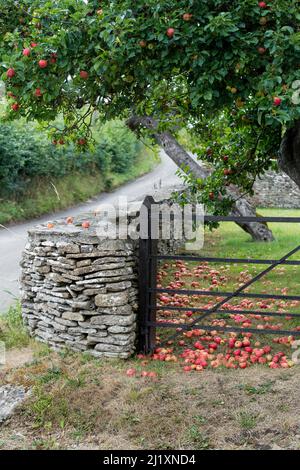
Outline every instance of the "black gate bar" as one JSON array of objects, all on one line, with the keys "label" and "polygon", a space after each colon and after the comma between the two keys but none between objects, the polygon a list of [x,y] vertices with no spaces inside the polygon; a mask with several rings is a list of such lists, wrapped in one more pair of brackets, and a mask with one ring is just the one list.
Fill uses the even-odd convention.
[{"label": "black gate bar", "polygon": [[[248,315],[246,314],[255,315],[275,317],[279,317],[283,318],[285,316],[289,316],[293,318],[300,318],[300,313],[278,312],[268,311],[267,309],[263,311],[251,310],[243,310],[227,309],[222,310],[218,310],[214,313],[219,314],[237,314]],[[162,311],[166,310],[175,311],[184,311],[201,312],[205,312],[209,309],[198,307],[187,307],[165,306],[161,306],[156,304],[150,307],[158,311]]]},{"label": "black gate bar", "polygon": [[[268,265],[275,264],[276,260],[259,259],[239,258],[229,258],[221,257],[217,258],[211,257],[199,257],[187,255],[157,255],[154,259],[161,260],[180,260],[185,261],[206,262],[223,263],[230,262],[228,263],[255,264],[261,264]],[[297,266],[300,265],[300,260],[286,260],[281,263],[281,265],[293,265]]]},{"label": "black gate bar", "polygon": [[233,292],[211,291],[190,290],[186,289],[176,289],[152,288],[148,290],[152,292],[174,294],[193,295],[219,297],[224,297],[231,298],[235,297],[250,298],[275,299],[274,300],[300,300],[300,296],[274,294],[252,293],[241,293]]}]

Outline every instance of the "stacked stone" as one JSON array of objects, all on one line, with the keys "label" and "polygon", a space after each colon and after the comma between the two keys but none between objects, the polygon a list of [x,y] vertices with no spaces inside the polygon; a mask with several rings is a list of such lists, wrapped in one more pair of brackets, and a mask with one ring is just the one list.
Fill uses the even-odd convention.
[{"label": "stacked stone", "polygon": [[131,240],[101,240],[96,234],[96,229],[82,229],[81,224],[82,220],[78,220],[75,225],[69,225],[62,221],[56,222],[53,227],[41,226],[29,232],[29,240],[23,255],[21,284],[22,288],[22,309],[24,321],[32,336],[56,349],[69,348],[76,351],[87,351],[95,356],[128,358],[135,350],[137,299],[138,295],[135,248]]}]

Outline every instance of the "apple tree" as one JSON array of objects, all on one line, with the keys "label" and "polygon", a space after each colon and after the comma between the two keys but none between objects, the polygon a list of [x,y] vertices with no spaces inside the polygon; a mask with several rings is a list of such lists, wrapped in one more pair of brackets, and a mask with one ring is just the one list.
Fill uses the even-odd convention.
[{"label": "apple tree", "polygon": [[[215,213],[232,213],[238,215],[255,215],[254,211],[243,196],[251,191],[256,176],[262,174],[277,157],[280,166],[300,187],[300,100],[299,63],[300,55],[299,6],[297,0],[234,0],[230,2],[219,0],[166,0],[162,1],[96,0],[0,0],[0,50],[2,75],[7,87],[8,107],[7,120],[22,116],[47,124],[54,143],[74,141],[82,148],[92,141],[91,124],[95,113],[103,120],[119,117],[126,120],[129,127],[139,134],[149,133],[181,169],[193,193]],[[207,149],[194,148],[198,155],[197,162],[177,140],[177,132],[185,127],[201,139],[211,135],[211,142]],[[252,223],[242,225],[255,239],[272,240],[272,234],[264,224]],[[214,137],[210,131],[217,116],[224,125]],[[54,121],[57,115],[63,115],[65,126],[57,127]]]}]

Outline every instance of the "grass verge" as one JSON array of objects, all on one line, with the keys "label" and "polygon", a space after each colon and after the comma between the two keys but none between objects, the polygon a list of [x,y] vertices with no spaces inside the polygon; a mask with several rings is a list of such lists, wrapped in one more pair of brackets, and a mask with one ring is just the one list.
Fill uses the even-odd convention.
[{"label": "grass verge", "polygon": [[21,307],[19,303],[17,305],[11,306],[5,316],[0,316],[0,341],[4,342],[7,349],[16,348],[20,348],[28,346],[30,342],[30,338],[23,324],[22,320],[21,311]]},{"label": "grass verge", "polygon": [[[134,358],[127,361],[115,360],[96,360],[81,354],[66,352],[60,354],[41,350],[31,364],[7,372],[1,378],[3,383],[21,384],[27,389],[31,388],[32,393],[14,418],[1,429],[0,449],[127,449],[189,450],[200,449],[269,449],[276,445],[282,448],[299,449],[300,443],[299,433],[298,390],[300,371],[298,367],[290,370],[272,370],[256,366],[249,370],[225,371],[207,371],[205,375],[183,374],[176,365],[147,360],[143,365]],[[138,372],[134,378],[125,376],[128,367],[136,367],[137,371],[146,370],[157,371],[157,379],[143,378]]]},{"label": "grass verge", "polygon": [[144,148],[142,152],[137,158],[135,165],[127,172],[123,174],[101,174],[97,169],[93,174],[85,173],[74,173],[59,179],[45,179],[33,180],[31,188],[24,196],[21,200],[1,200],[0,211],[0,224],[4,225],[10,223],[33,218],[70,207],[78,203],[84,202],[90,198],[117,187],[149,172],[159,163],[159,157],[157,153]]}]

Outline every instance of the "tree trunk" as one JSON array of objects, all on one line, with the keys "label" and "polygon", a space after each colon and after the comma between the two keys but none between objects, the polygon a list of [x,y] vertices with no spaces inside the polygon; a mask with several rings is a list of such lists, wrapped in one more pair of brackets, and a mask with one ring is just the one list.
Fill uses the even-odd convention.
[{"label": "tree trunk", "polygon": [[[178,142],[170,132],[156,132],[158,124],[152,117],[140,117],[134,116],[127,121],[127,126],[133,130],[136,130],[140,127],[145,127],[153,130],[153,134],[156,141],[164,150],[167,154],[176,164],[180,168],[187,173],[190,173],[197,178],[201,179],[205,179],[210,175],[210,170],[206,168],[194,160]],[[256,223],[238,223],[239,226],[245,231],[250,234],[254,241],[273,241],[274,239],[272,232],[268,228],[267,224],[254,222]],[[244,198],[240,198],[237,189],[233,190],[228,190],[232,195],[234,194],[236,201],[231,212],[231,215],[238,216],[256,216],[256,212],[248,201]]]},{"label": "tree trunk", "polygon": [[293,127],[287,130],[282,140],[280,149],[279,164],[280,167],[297,185],[300,189],[300,121],[297,121]]}]

